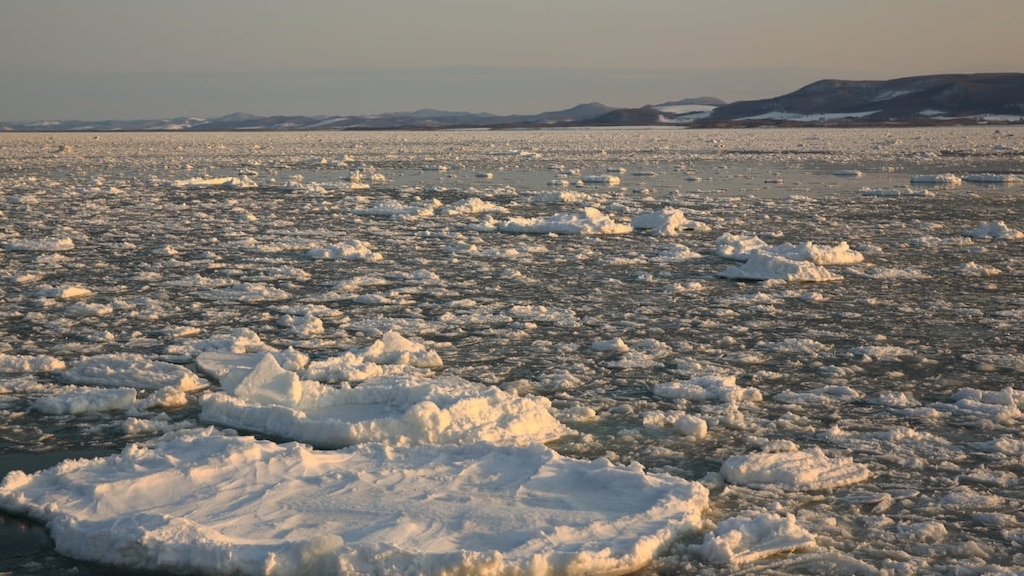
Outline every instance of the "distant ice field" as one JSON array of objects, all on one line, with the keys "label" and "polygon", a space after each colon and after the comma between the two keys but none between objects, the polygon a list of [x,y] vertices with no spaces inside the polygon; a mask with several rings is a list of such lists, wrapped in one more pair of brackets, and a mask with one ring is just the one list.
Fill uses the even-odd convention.
[{"label": "distant ice field", "polygon": [[1024,563],[1024,215],[1024,127],[716,130],[656,129],[406,132],[0,134],[0,543],[0,573],[105,575],[113,568],[161,573],[352,574],[1016,573]]}]

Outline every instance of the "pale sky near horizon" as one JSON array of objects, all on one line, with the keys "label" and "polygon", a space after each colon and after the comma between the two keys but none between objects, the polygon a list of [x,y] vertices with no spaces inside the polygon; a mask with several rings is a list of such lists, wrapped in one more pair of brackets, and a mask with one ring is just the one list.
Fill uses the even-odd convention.
[{"label": "pale sky near horizon", "polygon": [[560,110],[590,100],[623,107],[712,95],[729,101],[777,96],[822,78],[881,79],[939,73],[1024,72],[1024,0],[520,0],[497,2],[486,0],[221,0],[0,0],[0,121],[213,117],[235,112],[262,114],[369,114],[430,108],[503,114]]}]

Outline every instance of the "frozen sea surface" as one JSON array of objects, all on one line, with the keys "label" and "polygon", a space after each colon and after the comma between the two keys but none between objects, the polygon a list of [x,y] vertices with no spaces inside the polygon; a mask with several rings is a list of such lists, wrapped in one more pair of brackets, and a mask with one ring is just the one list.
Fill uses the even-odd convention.
[{"label": "frozen sea surface", "polygon": [[1024,183],[1024,129],[1013,126],[884,130],[570,130],[436,133],[0,134],[0,498],[0,571],[22,574],[105,574],[111,565],[166,571],[266,573],[565,573],[731,573],[951,574],[1018,573],[1024,561],[1024,384]]}]

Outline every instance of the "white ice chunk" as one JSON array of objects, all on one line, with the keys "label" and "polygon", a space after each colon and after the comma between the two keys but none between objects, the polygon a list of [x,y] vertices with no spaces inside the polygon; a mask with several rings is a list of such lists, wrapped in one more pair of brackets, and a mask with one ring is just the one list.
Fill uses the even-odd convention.
[{"label": "white ice chunk", "polygon": [[361,355],[368,361],[380,364],[409,365],[421,368],[437,368],[443,365],[441,357],[434,351],[429,349],[423,344],[409,340],[396,331],[391,330],[387,332],[378,340],[365,349],[361,351]]},{"label": "white ice chunk", "polygon": [[80,414],[121,410],[126,410],[132,406],[136,399],[137,391],[133,388],[97,388],[69,386],[60,389],[55,394],[38,398],[32,402],[32,407],[37,411],[53,415]]},{"label": "white ice chunk", "polygon": [[705,534],[701,550],[706,561],[713,564],[739,565],[757,561],[776,554],[813,550],[818,547],[813,535],[798,525],[794,516],[788,513],[785,517],[770,513],[747,518],[733,518],[720,522],[713,533]]},{"label": "white ice chunk", "polygon": [[594,342],[591,346],[591,350],[602,352],[609,352],[619,354],[623,354],[629,351],[629,347],[622,339],[617,337],[612,339]]},{"label": "white ice chunk", "polygon": [[633,231],[632,225],[617,223],[597,209],[589,207],[580,213],[558,214],[553,216],[532,218],[517,217],[511,218],[496,225],[499,231],[508,233],[559,234],[627,234]]},{"label": "white ice chunk", "polygon": [[638,215],[632,218],[632,226],[636,229],[646,229],[659,236],[670,236],[678,234],[680,230],[692,230],[709,231],[710,227],[705,223],[688,220],[682,210],[666,208],[656,212]]},{"label": "white ice chunk", "polygon": [[164,362],[149,360],[139,354],[129,353],[119,353],[91,357],[84,359],[61,373],[62,378],[69,383],[84,385],[117,387],[121,386],[139,389],[158,389],[167,386],[172,386],[188,391],[203,389],[208,386],[192,372],[181,366]]},{"label": "white ice chunk", "polygon": [[17,238],[11,239],[4,243],[4,249],[11,251],[46,252],[58,252],[69,251],[75,249],[75,244],[71,238],[63,237],[59,238],[51,238],[33,239]]},{"label": "white ice chunk", "polygon": [[15,355],[0,353],[0,374],[22,373],[33,372],[51,372],[63,370],[66,368],[64,361],[47,355]]},{"label": "white ice chunk", "polygon": [[255,188],[258,184],[247,176],[244,175],[240,177],[195,177],[187,179],[175,180],[170,184],[175,188],[196,189],[234,189]]},{"label": "white ice chunk", "polygon": [[757,250],[760,252],[797,261],[805,261],[822,266],[833,265],[848,265],[862,262],[864,258],[863,253],[851,249],[847,242],[843,241],[833,247],[819,246],[811,242],[805,242],[798,245],[786,243],[770,248]]},{"label": "white ice chunk", "polygon": [[291,407],[298,406],[302,397],[302,387],[297,373],[282,369],[272,354],[264,352],[257,363],[241,378],[236,381],[232,378],[237,372],[230,373],[220,381],[225,392],[249,403],[257,405],[275,405]]},{"label": "white ice chunk", "polygon": [[721,472],[727,482],[757,488],[774,486],[787,490],[821,490],[839,487],[868,480],[870,473],[865,465],[854,463],[850,458],[828,458],[820,448],[815,447],[809,450],[782,452],[765,452],[730,456],[723,464]]},{"label": "white ice chunk", "polygon": [[736,260],[744,261],[748,259],[752,253],[760,249],[767,248],[770,246],[756,235],[738,235],[726,233],[715,240],[716,252],[720,257]]},{"label": "white ice chunk", "polygon": [[1010,228],[1002,221],[993,221],[995,222],[982,223],[976,228],[964,232],[963,235],[968,237],[979,238],[1014,239],[1024,239],[1024,232]]},{"label": "white ice chunk", "polygon": [[722,374],[698,376],[684,381],[676,381],[656,384],[653,390],[654,394],[659,397],[692,401],[706,401],[724,403],[753,402],[760,402],[763,398],[758,388],[746,388],[736,385],[736,376]]},{"label": "white ice chunk", "polygon": [[820,282],[841,280],[842,276],[833,273],[821,266],[805,261],[796,261],[783,257],[755,251],[743,265],[730,267],[719,273],[721,277],[737,280],[782,280],[794,282]]},{"label": "white ice chunk", "polygon": [[58,552],[76,558],[132,568],[186,573],[235,574],[626,574],[643,568],[676,537],[697,531],[709,499],[706,487],[673,476],[647,474],[638,466],[618,467],[603,459],[591,462],[568,459],[540,445],[517,447],[488,445],[401,448],[373,443],[338,451],[316,451],[297,443],[279,444],[204,429],[172,433],[151,443],[130,445],[117,455],[90,460],[72,460],[31,475],[15,470],[0,485],[0,508],[47,524]]},{"label": "white ice chunk", "polygon": [[911,183],[925,183],[934,184],[959,185],[963,182],[961,178],[951,173],[941,173],[943,174],[929,175],[915,175],[910,178]]},{"label": "white ice chunk", "polygon": [[200,400],[203,421],[304,442],[323,448],[332,448],[373,441],[401,444],[466,444],[483,441],[499,444],[520,444],[553,440],[572,432],[553,417],[550,400],[542,397],[523,397],[495,388],[472,383],[457,377],[422,378],[393,376],[369,379],[352,388],[347,385],[334,387],[311,381],[299,381],[297,375],[287,376],[274,369],[268,357],[264,357],[268,371],[249,384],[248,377],[239,380],[237,386],[225,385],[225,391],[204,395]]},{"label": "white ice chunk", "polygon": [[317,259],[340,260],[378,261],[384,259],[381,254],[373,251],[370,245],[365,242],[358,240],[349,240],[342,243],[320,247],[310,248],[307,252],[307,256]]},{"label": "white ice chunk", "polygon": [[1017,183],[1023,181],[1020,177],[1013,174],[978,173],[977,173],[975,174],[969,174],[962,179],[967,182],[978,183],[1002,184]]}]

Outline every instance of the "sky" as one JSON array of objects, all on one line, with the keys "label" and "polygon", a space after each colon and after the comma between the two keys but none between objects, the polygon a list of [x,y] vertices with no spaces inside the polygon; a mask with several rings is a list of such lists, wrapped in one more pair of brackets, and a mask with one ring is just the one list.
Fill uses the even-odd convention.
[{"label": "sky", "polygon": [[434,109],[502,114],[541,113],[595,101],[617,107],[633,107],[707,95],[730,101],[776,97],[822,78],[874,80],[939,73],[1024,72],[1024,1],[1013,0],[407,0],[0,0],[0,121],[137,119],[194,116],[211,118],[240,111],[253,114],[354,115]]}]

